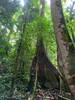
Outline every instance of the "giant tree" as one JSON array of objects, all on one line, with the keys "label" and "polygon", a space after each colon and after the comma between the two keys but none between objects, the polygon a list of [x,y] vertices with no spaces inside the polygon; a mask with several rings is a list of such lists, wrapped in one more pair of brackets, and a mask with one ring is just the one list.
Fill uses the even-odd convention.
[{"label": "giant tree", "polygon": [[[59,88],[59,75],[60,75],[56,68],[55,68],[47,56],[46,51],[44,45],[43,37],[44,31],[42,34],[43,26],[44,26],[41,20],[43,19],[44,15],[45,4],[45,0],[41,0],[41,6],[40,15],[41,19],[40,17],[38,24],[37,28],[38,26],[37,37],[36,52],[36,53],[33,59],[31,68],[31,72],[29,85],[28,89],[29,87],[34,85],[33,83],[34,81],[33,80],[34,76],[37,84],[37,80],[39,82],[41,87],[44,88],[42,87],[49,88],[55,88],[53,89],[58,88]],[[36,75],[37,73],[37,77]],[[46,85],[47,84],[49,85]]]},{"label": "giant tree", "polygon": [[59,50],[58,48],[59,51],[57,52],[60,52],[61,56],[62,63],[62,67],[66,78],[70,89],[73,95],[73,96],[75,100],[75,49],[72,43],[67,29],[66,26],[63,14],[61,0],[51,0],[51,11],[54,25],[54,29],[56,34],[56,39],[57,43]]}]

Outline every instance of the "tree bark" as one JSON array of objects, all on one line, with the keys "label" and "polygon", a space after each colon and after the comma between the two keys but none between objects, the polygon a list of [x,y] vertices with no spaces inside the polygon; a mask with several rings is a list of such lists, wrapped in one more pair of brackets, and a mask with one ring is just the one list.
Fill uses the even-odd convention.
[{"label": "tree bark", "polygon": [[[38,35],[37,39],[36,50],[36,54],[34,58],[32,63],[30,75],[30,80],[32,81],[30,81],[33,85],[34,83],[33,79],[34,81],[34,76],[37,76],[37,80],[42,88],[47,88],[51,89],[54,88],[52,89],[58,88],[59,90],[59,77],[60,75],[58,71],[48,58],[46,53],[43,41],[42,34],[41,36],[42,33]],[[45,7],[44,9],[45,5],[42,4],[45,4],[45,0],[41,0],[40,5],[42,5],[42,7],[40,13],[40,17],[43,17],[44,15],[44,11]],[[38,65],[37,68],[38,66],[37,75],[36,74],[36,68],[37,70],[36,65]]]},{"label": "tree bark", "polygon": [[61,0],[51,0],[51,10],[54,26],[54,28],[56,35],[57,44],[61,54],[63,66],[63,70],[68,83],[70,89],[72,94],[73,94],[74,100],[75,100],[75,49],[71,41],[70,37],[68,33],[68,30],[67,30],[63,14]]}]

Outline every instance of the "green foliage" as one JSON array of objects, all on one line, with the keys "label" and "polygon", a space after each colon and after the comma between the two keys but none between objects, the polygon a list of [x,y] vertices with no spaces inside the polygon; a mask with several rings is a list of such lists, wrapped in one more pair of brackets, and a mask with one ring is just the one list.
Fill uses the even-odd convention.
[{"label": "green foliage", "polygon": [[44,18],[42,18],[38,19],[38,23],[37,27],[38,31],[36,31],[40,34],[38,35],[42,35],[44,42],[45,48],[48,55],[48,56],[53,63],[53,64],[57,65],[56,61],[57,59],[57,55],[56,54],[57,48],[56,50],[57,46],[56,43],[55,36],[53,28],[53,24],[51,19],[47,19],[46,17]]},{"label": "green foliage", "polygon": [[69,33],[71,39],[74,46],[75,46],[75,1],[73,0],[71,1],[73,2],[69,2],[71,3],[65,7],[64,8],[65,4],[64,2],[63,6],[63,9],[66,23]]},{"label": "green foliage", "polygon": [[[23,8],[20,4],[18,0],[1,0],[0,3],[0,15],[1,13],[0,20],[0,65],[4,67],[1,67],[7,71],[5,71],[0,69],[1,74],[0,77],[0,97],[1,97],[10,90],[11,77],[12,75],[16,75],[16,77],[19,73],[20,77],[17,78],[18,82],[15,86],[17,86],[19,90],[20,87],[20,90],[26,86],[29,80],[30,69],[32,62],[33,58],[35,55],[36,51],[36,47],[37,37],[38,37],[42,36],[43,38],[44,44],[48,58],[51,60],[54,65],[57,65],[57,46],[54,32],[53,25],[50,12],[50,8],[46,5],[45,14],[45,16],[41,17],[39,16],[40,0],[30,0],[27,5]],[[67,10],[68,8],[63,8],[64,12],[64,14],[68,30],[70,34],[71,40],[72,38],[73,43],[75,43],[75,17],[74,10],[72,11],[73,15],[70,12],[70,10]],[[21,83],[19,82],[20,78],[23,79],[24,83]],[[25,12],[28,12],[26,24],[25,22],[25,18],[27,13]],[[18,59],[18,63],[16,62],[16,58]],[[19,65],[19,69],[17,72],[17,68]],[[20,47],[19,49],[19,46],[20,43],[22,43]],[[72,20],[71,21],[70,16],[72,16]],[[23,28],[25,29],[23,33]],[[22,25],[25,24],[25,26]],[[3,100],[2,98],[1,100]],[[71,7],[69,8],[70,9]]]},{"label": "green foliage", "polygon": [[5,98],[9,92],[10,88],[11,76],[11,74],[10,73],[6,73],[2,75],[0,75],[0,100],[5,100]]},{"label": "green foliage", "polygon": [[[30,45],[31,49],[30,47],[30,52],[34,51],[33,55],[35,54],[36,48],[36,43],[38,35],[40,36],[40,34],[43,38],[46,50],[47,50],[47,53],[49,57],[55,65],[56,63],[56,42],[53,27],[52,29],[53,25],[52,21],[48,19],[45,17],[44,18],[38,17],[37,19],[32,22],[28,23],[27,28],[26,27],[27,31],[25,33],[25,41],[28,37],[28,41],[25,42],[28,43],[30,42],[31,47]],[[28,50],[27,51],[29,54]],[[33,58],[33,56],[31,57]]]}]

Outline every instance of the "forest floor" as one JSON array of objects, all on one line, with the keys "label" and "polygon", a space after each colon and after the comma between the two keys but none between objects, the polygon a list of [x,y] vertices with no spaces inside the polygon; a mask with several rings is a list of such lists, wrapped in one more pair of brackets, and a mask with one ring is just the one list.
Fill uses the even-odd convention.
[{"label": "forest floor", "polygon": [[11,75],[7,73],[7,74],[0,75],[0,100],[73,100],[70,93],[69,92],[65,92],[61,90],[60,93],[58,89],[49,89],[51,90],[47,89],[37,88],[35,92],[34,93],[34,99],[32,99],[33,97],[33,93],[31,94],[30,92],[26,92],[22,90],[22,86],[20,83],[19,86],[21,86],[21,91],[18,91],[17,88],[15,88],[13,97],[12,98],[7,96],[10,94],[10,87],[11,79]]},{"label": "forest floor", "polygon": [[[34,100],[72,100],[71,95],[70,93],[66,93],[62,91],[60,94],[59,92],[57,89],[53,90],[55,89],[51,90],[47,89],[49,90],[37,89],[36,93],[35,94]],[[29,100],[31,100],[30,98]]]},{"label": "forest floor", "polygon": [[[27,92],[25,93],[22,89],[22,86],[21,89],[22,91],[18,91],[17,88],[15,88],[13,97],[12,98],[7,96],[10,94],[10,87],[11,75],[9,74],[4,74],[0,76],[0,100],[73,100],[70,93],[69,92],[65,92],[61,90],[60,93],[58,89],[49,89],[51,90],[47,89],[37,88],[35,92],[34,93],[34,99],[31,98],[33,98],[33,94],[29,93],[31,92]],[[20,84],[19,86],[21,86]]]},{"label": "forest floor", "polygon": [[33,95],[30,94],[30,92],[26,92],[25,94],[16,93],[18,94],[15,93],[15,94],[12,98],[8,98],[4,100],[73,100],[70,93],[64,92],[59,93],[58,90],[49,90],[37,89],[35,93],[34,94],[34,98]]}]

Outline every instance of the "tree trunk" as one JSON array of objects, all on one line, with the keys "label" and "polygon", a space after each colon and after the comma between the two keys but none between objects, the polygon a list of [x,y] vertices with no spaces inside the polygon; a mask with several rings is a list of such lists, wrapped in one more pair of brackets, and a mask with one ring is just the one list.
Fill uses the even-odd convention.
[{"label": "tree trunk", "polygon": [[40,10],[40,16],[44,16],[45,4],[45,0],[40,0],[41,9]]},{"label": "tree trunk", "polygon": [[75,100],[75,49],[71,41],[70,37],[68,33],[68,31],[66,27],[64,18],[62,9],[61,0],[51,0],[51,9],[52,15],[54,26],[55,32],[56,34],[57,44],[61,54],[63,66],[63,70],[68,83],[70,89],[73,95],[73,96]]},{"label": "tree trunk", "polygon": [[[24,69],[24,61],[23,60],[24,55],[21,55],[24,54],[24,51],[25,51],[23,47],[24,46],[24,33],[25,33],[26,26],[28,22],[28,13],[27,13],[28,12],[28,9],[26,9],[27,11],[26,12],[24,11],[24,16],[23,16],[24,23],[22,23],[22,26],[20,31],[21,31],[20,38],[19,38],[18,46],[17,46],[17,50],[16,50],[16,57],[15,57],[15,60],[13,65],[14,65],[14,68],[12,69],[13,75],[12,75],[12,79],[11,80],[10,94],[8,95],[11,97],[14,95],[14,86],[17,81],[19,83],[19,81],[21,81],[21,80],[24,81],[21,76],[22,76],[22,71]],[[27,4],[28,7],[28,4]],[[24,8],[25,8],[25,5]],[[24,10],[25,10],[25,9]]]}]

